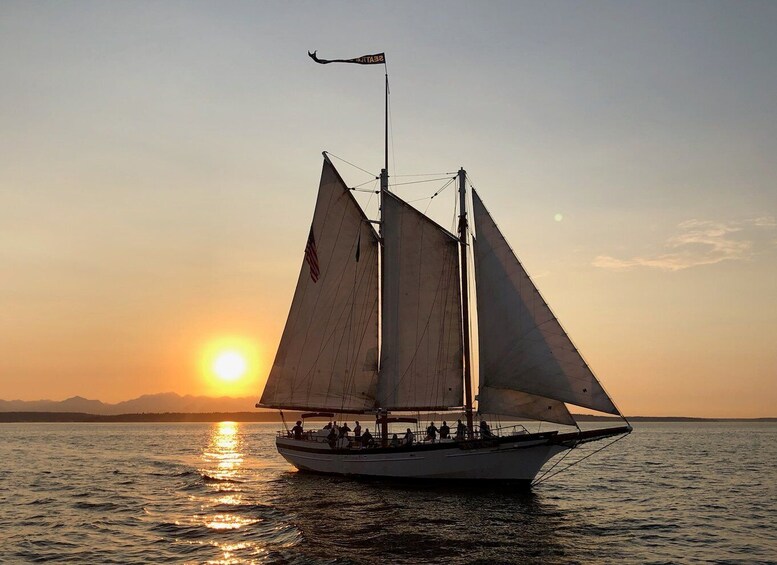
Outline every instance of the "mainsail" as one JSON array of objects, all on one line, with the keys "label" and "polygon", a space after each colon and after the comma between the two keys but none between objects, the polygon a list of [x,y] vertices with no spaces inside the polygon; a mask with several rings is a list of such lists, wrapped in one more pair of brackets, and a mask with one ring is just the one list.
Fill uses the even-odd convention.
[{"label": "mainsail", "polygon": [[352,411],[374,408],[377,377],[378,317],[378,242],[376,234],[347,187],[329,160],[325,158],[310,235],[315,243],[317,276],[311,276],[310,238],[289,315],[260,405],[266,407]]},{"label": "mainsail", "polygon": [[378,406],[387,409],[441,409],[463,405],[462,356],[462,320],[459,275],[458,242],[454,236],[393,194],[385,192],[383,202],[383,234],[384,248],[383,265],[382,340],[380,374],[378,386]]},{"label": "mainsail", "polygon": [[[474,246],[477,294],[480,379],[479,411],[537,418],[544,402],[546,416],[559,416],[538,418],[567,424],[568,412],[557,405],[564,402],[612,414],[620,414],[539,293],[476,193],[472,190],[476,235]],[[509,396],[503,393],[517,391],[525,394]]]}]

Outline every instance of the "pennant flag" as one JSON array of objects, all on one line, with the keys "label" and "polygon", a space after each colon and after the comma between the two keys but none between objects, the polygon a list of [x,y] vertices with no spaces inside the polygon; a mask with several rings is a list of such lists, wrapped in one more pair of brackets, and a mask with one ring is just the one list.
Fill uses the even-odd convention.
[{"label": "pennant flag", "polygon": [[320,271],[319,266],[316,245],[312,227],[311,228],[305,249],[305,259],[309,266],[311,279],[315,284],[320,276]]},{"label": "pennant flag", "polygon": [[317,50],[312,53],[308,52],[308,55],[316,62],[321,64],[338,63],[352,63],[365,65],[380,64],[385,64],[385,53],[379,53],[370,55],[366,55],[351,59],[337,59],[331,60],[319,59],[316,54]]}]

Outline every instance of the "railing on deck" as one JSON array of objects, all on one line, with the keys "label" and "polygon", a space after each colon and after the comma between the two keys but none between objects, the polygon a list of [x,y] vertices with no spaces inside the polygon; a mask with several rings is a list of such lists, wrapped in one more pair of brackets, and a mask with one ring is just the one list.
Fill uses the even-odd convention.
[{"label": "railing on deck", "polygon": [[[415,433],[413,445],[427,445],[437,443],[450,443],[460,441],[488,439],[530,434],[524,425],[516,424],[491,429],[489,437],[481,437],[480,429],[476,428],[471,439],[465,434],[464,438],[459,438],[453,433],[447,438],[443,439],[438,436],[434,439],[429,438],[423,431]],[[377,431],[372,437],[372,441],[369,446],[365,446],[360,438],[350,435],[332,440],[326,435],[319,433],[323,430],[310,430],[304,432],[300,441],[306,441],[321,444],[326,444],[330,445],[334,442],[336,446],[351,449],[360,449],[376,447],[382,447],[382,435]],[[396,434],[399,444],[393,443],[393,432],[388,439],[387,445],[392,448],[406,445],[404,434]],[[293,439],[294,435],[291,431],[279,430],[276,437]],[[343,445],[339,445],[344,438],[348,441]]]}]

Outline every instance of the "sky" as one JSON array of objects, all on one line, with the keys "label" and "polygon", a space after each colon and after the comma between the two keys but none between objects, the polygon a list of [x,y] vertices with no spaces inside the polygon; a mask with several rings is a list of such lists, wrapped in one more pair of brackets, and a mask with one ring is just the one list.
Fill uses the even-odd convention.
[{"label": "sky", "polygon": [[[316,49],[321,58],[345,58],[385,51],[391,87],[391,174],[449,173],[462,166],[544,296],[623,414],[716,417],[777,417],[777,144],[777,3],[752,1],[516,2],[29,2],[6,0],[0,7],[0,399],[61,399],[77,395],[113,402],[157,392],[259,396],[285,322],[309,229],[324,150],[376,174],[383,161],[383,66],[315,65],[305,53]],[[452,228],[454,195],[450,188],[431,204],[428,198],[443,182],[398,186],[394,190]],[[212,359],[226,349],[238,350],[247,358],[248,372],[232,383],[215,379]],[[361,184],[372,177],[335,159],[348,183]]]}]

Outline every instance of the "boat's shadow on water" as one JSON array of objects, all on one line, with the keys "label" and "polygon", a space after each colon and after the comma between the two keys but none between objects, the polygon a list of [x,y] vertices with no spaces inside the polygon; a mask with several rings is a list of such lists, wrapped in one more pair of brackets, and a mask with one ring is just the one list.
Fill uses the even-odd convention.
[{"label": "boat's shadow on water", "polygon": [[552,563],[584,561],[584,556],[570,555],[559,536],[565,530],[586,527],[527,487],[525,483],[492,483],[477,485],[462,481],[419,482],[337,477],[290,471],[279,476],[270,488],[275,504],[293,520],[305,537],[304,550],[314,561],[337,556],[338,562],[361,563],[383,562],[398,563],[507,563]]}]

